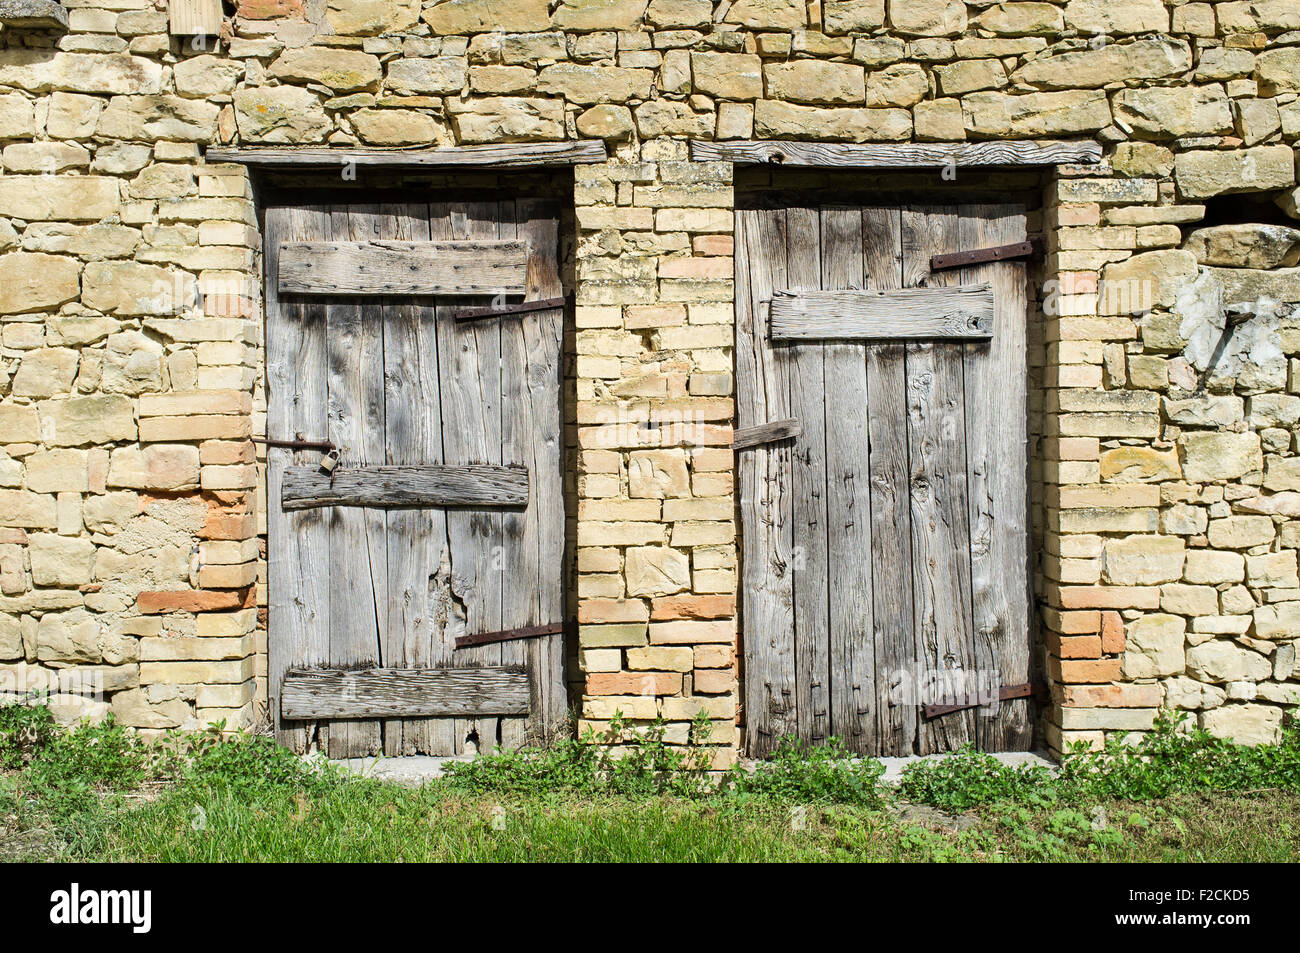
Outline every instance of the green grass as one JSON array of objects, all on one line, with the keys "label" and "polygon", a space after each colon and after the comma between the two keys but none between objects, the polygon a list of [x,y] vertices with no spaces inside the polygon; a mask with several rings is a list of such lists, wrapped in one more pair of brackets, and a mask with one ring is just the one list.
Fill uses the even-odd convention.
[{"label": "green grass", "polygon": [[851,759],[834,744],[809,748],[790,742],[752,773],[735,772],[708,784],[699,750],[669,748],[654,725],[630,742],[629,755],[615,762],[603,750],[575,740],[545,751],[503,753],[456,766],[450,777],[414,789],[346,775],[327,764],[306,762],[263,738],[180,735],[149,744],[112,723],[58,731],[38,709],[0,709],[0,859],[56,859],[102,861],[622,861],[731,862],[770,861],[1295,861],[1300,859],[1300,748],[1293,728],[1279,747],[1246,749],[1165,723],[1137,748],[1069,756],[1058,776],[1040,769],[1009,768],[975,751],[912,766],[897,792],[881,786],[879,762]]}]

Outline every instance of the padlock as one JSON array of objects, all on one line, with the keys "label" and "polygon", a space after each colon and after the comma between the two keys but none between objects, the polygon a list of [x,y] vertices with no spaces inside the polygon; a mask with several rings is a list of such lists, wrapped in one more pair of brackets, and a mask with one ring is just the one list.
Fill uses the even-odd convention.
[{"label": "padlock", "polygon": [[338,464],[340,453],[338,449],[332,449],[322,456],[320,463],[320,469],[324,474],[332,476],[333,472]]}]

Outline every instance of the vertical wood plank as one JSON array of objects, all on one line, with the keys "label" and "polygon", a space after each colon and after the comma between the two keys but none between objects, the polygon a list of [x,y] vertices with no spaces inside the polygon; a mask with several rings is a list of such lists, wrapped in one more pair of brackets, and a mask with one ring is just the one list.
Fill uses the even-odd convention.
[{"label": "vertical wood plank", "polygon": [[[378,664],[387,638],[388,571],[386,518],[382,510],[335,506],[330,512],[330,663],[345,668]],[[381,310],[362,298],[332,297],[328,309],[329,438],[339,447],[344,465],[381,464],[385,459],[383,324]],[[381,750],[381,726],[377,720],[334,721],[329,728],[330,756],[335,758],[367,756]],[[374,237],[380,218],[377,206],[334,206],[331,213],[334,240],[363,240]]]},{"label": "vertical wood plank", "polygon": [[[912,528],[914,623],[919,668],[924,686],[934,684],[944,696],[962,698],[975,669],[970,597],[970,544],[966,479],[964,400],[961,343],[922,342],[906,344],[907,400]],[[904,286],[954,284],[955,276],[941,272],[931,275],[928,262],[932,255],[960,250],[956,212],[950,209],[910,207],[902,212]],[[951,750],[974,739],[974,713],[968,709],[922,722],[918,754]]]},{"label": "vertical wood plank", "polygon": [[[530,499],[527,509],[502,514],[507,547],[503,599],[503,624],[505,628],[564,620],[563,568],[565,558],[563,464],[561,438],[563,427],[561,354],[564,308],[530,313],[523,321],[502,321],[502,401],[503,461],[524,464],[530,473]],[[563,690],[564,636],[560,634],[503,645],[503,662],[527,663],[532,677],[532,701],[529,719],[502,719],[502,745],[514,748],[528,740],[544,740],[563,719],[566,707]],[[559,256],[559,208],[553,203],[529,198],[503,204],[502,220],[516,223],[514,237],[527,240],[529,247],[526,301],[563,296]]]},{"label": "vertical wood plank", "polygon": [[[449,570],[445,511],[436,508],[391,510],[387,512],[389,586],[386,665],[397,667],[436,667],[451,663],[451,644],[447,632],[451,604],[446,592]],[[443,462],[438,373],[436,304],[433,298],[392,298],[383,300],[386,456],[389,464],[438,464]],[[420,754],[454,755],[453,722],[447,718],[411,718],[385,722],[384,751],[389,756]],[[429,206],[425,203],[382,205],[385,231],[400,240],[430,240]]]},{"label": "vertical wood plank", "polygon": [[[501,402],[500,327],[497,321],[457,322],[440,309],[438,339],[445,461],[448,465],[501,462]],[[451,586],[464,620],[464,634],[500,630],[504,553],[500,512],[453,510],[446,513],[451,556]],[[498,238],[496,202],[453,203],[450,212],[452,239]],[[459,750],[470,733],[476,735],[478,751],[491,752],[498,743],[499,720],[494,717],[455,721]],[[501,646],[497,643],[456,652],[457,665],[500,664]],[[482,296],[455,298],[457,307],[487,306],[491,299]]]},{"label": "vertical wood plank", "polygon": [[[974,646],[978,666],[990,688],[1029,681],[1030,648],[1028,524],[1027,288],[1024,262],[1010,261],[985,264],[961,270],[959,281],[987,281],[993,286],[995,311],[992,340],[965,343],[964,374],[971,553],[971,585]],[[1025,750],[1033,743],[1029,698],[1000,701],[976,712],[977,743],[984,751]],[[1024,207],[1005,205],[961,206],[959,231],[962,247],[984,247],[1025,241],[1026,225]]]},{"label": "vertical wood plank", "polygon": [[[781,736],[796,733],[792,570],[791,450],[785,443],[750,449],[736,456],[740,480],[741,552],[741,585],[747,745],[750,756],[760,757],[774,749]],[[740,427],[790,417],[787,350],[771,348],[767,335],[767,309],[774,287],[785,287],[786,232],[784,211],[779,209],[746,208],[736,210],[735,230],[737,414]]]},{"label": "vertical wood plank", "polygon": [[[800,419],[803,432],[795,439],[792,456],[793,580],[797,725],[800,737],[817,744],[826,741],[830,721],[828,528],[826,498],[826,407],[827,381],[824,367],[825,347],[817,342],[801,342],[777,347],[788,351],[789,366],[790,416]],[[822,278],[820,213],[816,207],[787,208],[786,287],[791,290],[819,290]]]},{"label": "vertical wood plank", "polygon": [[[914,754],[919,727],[919,708],[909,692],[917,669],[913,624],[911,523],[907,429],[906,347],[901,343],[867,345],[866,352],[868,388],[869,463],[873,640],[876,676],[878,754],[893,756]],[[867,208],[863,209],[863,250],[866,285],[871,289],[888,290],[902,288],[901,212],[897,207]]]},{"label": "vertical wood plank", "polygon": [[[873,635],[872,541],[868,463],[868,381],[865,350],[861,344],[828,343],[824,345],[826,472],[828,547],[828,614],[831,733],[842,739],[848,749],[863,754],[875,754],[877,706]],[[821,288],[828,290],[864,288],[863,218],[859,208],[827,207],[821,210]]]},{"label": "vertical wood plank", "polygon": [[[284,722],[280,715],[280,684],[285,672],[294,665],[323,665],[329,661],[330,602],[329,597],[329,514],[323,510],[283,511],[279,505],[281,480],[286,466],[314,464],[313,454],[269,447],[267,452],[268,522],[268,713],[279,742],[302,754],[310,744],[309,727],[300,722]],[[326,343],[326,307],[324,302],[303,297],[279,298],[274,280],[267,280],[266,287],[266,321],[268,436],[291,439],[298,431],[311,437],[324,432],[327,420]],[[329,208],[270,206],[265,215],[265,274],[276,275],[278,268],[278,250],[281,242],[320,240],[330,236]]]}]

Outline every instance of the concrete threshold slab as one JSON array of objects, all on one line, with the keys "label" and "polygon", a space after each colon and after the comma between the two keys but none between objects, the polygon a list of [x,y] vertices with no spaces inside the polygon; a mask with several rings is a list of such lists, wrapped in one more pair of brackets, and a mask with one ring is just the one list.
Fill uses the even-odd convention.
[{"label": "concrete threshold slab", "polygon": [[440,757],[431,756],[371,757],[344,759],[334,762],[349,772],[361,776],[413,787],[417,787],[430,780],[444,777],[445,765],[451,762],[473,760],[474,755]]}]

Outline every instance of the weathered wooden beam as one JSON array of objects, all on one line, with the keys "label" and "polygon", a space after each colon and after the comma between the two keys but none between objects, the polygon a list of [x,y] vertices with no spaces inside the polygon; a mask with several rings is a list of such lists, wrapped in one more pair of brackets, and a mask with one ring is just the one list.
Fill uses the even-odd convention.
[{"label": "weathered wooden beam", "polygon": [[770,443],[799,436],[802,432],[802,422],[796,418],[768,422],[750,427],[735,429],[731,449],[737,450]]},{"label": "weathered wooden beam", "polygon": [[564,296],[494,306],[467,308],[453,311],[451,315],[454,320],[459,322],[483,320],[504,316],[509,316],[564,307],[567,300]]},{"label": "weathered wooden beam", "polygon": [[332,669],[290,669],[284,677],[281,690],[281,717],[292,720],[343,719],[432,716],[524,715],[530,711],[529,676],[526,668],[497,666],[469,668],[375,668],[352,671]]},{"label": "weathered wooden beam", "polygon": [[462,636],[455,639],[455,649],[462,649],[489,644],[533,638],[564,632],[566,628],[566,623],[560,622],[540,625],[526,626],[512,629],[488,632]]},{"label": "weathered wooden beam", "polygon": [[517,466],[475,465],[461,467],[428,465],[424,466],[372,466],[336,468],[331,476],[314,467],[287,467],[282,480],[281,505],[285,511],[327,506],[346,506],[400,508],[421,507],[464,507],[487,508],[527,506],[530,476],[525,468]]},{"label": "weathered wooden beam", "polygon": [[404,168],[453,167],[527,168],[604,162],[607,154],[603,140],[576,141],[519,143],[497,143],[432,149],[404,150],[272,147],[209,147],[206,152],[206,161],[238,163],[255,167],[331,168],[354,164],[359,167]]},{"label": "weathered wooden beam", "polygon": [[519,241],[448,241],[420,242],[375,240],[354,242],[288,242],[281,245],[278,276],[280,293],[364,295],[441,295],[524,294],[527,286],[527,243]]},{"label": "weathered wooden beam", "polygon": [[965,143],[878,143],[868,144],[807,142],[776,140],[696,141],[691,141],[691,158],[697,161],[728,161],[738,164],[771,164],[851,168],[939,168],[950,165],[963,166],[1038,166],[1098,162],[1101,156],[1100,143],[1087,141],[1008,141]]},{"label": "weathered wooden beam", "polygon": [[940,338],[984,339],[991,337],[994,313],[993,294],[988,283],[961,286],[891,290],[803,291],[777,291],[771,302],[769,332],[772,340],[851,339],[917,339]]}]

